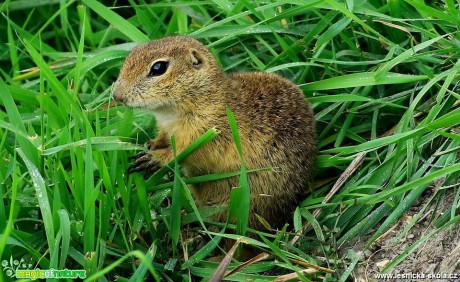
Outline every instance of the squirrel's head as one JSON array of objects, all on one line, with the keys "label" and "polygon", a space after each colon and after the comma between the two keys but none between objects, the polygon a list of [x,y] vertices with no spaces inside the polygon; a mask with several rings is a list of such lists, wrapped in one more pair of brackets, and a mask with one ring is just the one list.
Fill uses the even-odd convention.
[{"label": "squirrel's head", "polygon": [[191,37],[183,36],[174,36],[151,41],[135,48],[127,58],[112,89],[112,95],[115,100],[132,107],[142,107],[154,110],[169,107],[196,100],[203,93],[203,89],[207,89],[215,84],[222,72],[214,58],[203,44]]}]

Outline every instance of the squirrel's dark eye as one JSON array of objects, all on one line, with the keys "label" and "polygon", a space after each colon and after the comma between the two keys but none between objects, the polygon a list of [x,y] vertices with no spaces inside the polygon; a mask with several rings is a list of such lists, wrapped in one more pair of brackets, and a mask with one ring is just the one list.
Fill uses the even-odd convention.
[{"label": "squirrel's dark eye", "polygon": [[159,61],[155,63],[154,63],[151,68],[149,72],[148,77],[158,76],[164,74],[166,71],[169,65],[169,63],[164,61]]}]

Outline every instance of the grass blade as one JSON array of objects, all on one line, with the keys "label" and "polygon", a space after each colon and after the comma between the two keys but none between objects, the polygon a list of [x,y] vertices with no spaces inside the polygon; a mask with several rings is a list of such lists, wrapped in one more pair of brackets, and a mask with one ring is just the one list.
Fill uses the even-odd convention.
[{"label": "grass blade", "polygon": [[128,21],[122,18],[122,17],[110,10],[101,3],[97,1],[93,0],[82,0],[82,2],[103,18],[126,36],[132,40],[136,42],[145,42],[149,41],[149,38]]},{"label": "grass blade", "polygon": [[46,183],[35,165],[29,160],[23,152],[21,148],[17,148],[16,150],[23,160],[28,169],[32,179],[34,186],[39,207],[43,218],[43,222],[45,226],[45,229],[48,245],[50,249],[50,254],[54,256],[54,244],[55,238],[53,218],[51,211],[51,208],[46,187]]},{"label": "grass blade", "polygon": [[306,91],[339,89],[346,88],[355,87],[370,86],[390,84],[402,84],[414,82],[428,79],[428,77],[424,75],[411,75],[394,73],[388,72],[376,79],[376,72],[368,72],[366,73],[359,73],[344,75],[339,77],[335,77],[327,79],[320,81],[300,85],[301,89]]},{"label": "grass blade", "polygon": [[170,219],[170,231],[172,242],[172,246],[175,254],[177,251],[177,245],[179,240],[179,236],[181,224],[182,196],[182,187],[180,179],[180,171],[176,153],[176,143],[173,135],[171,138],[171,146],[173,151],[174,159],[174,182],[172,190],[172,199]]},{"label": "grass blade", "polygon": [[244,163],[243,154],[241,143],[238,131],[238,126],[235,118],[231,110],[227,106],[227,116],[229,124],[231,128],[233,137],[235,144],[237,150],[240,158],[241,165],[241,169],[239,181],[239,187],[233,187],[230,194],[229,215],[229,219],[236,219],[237,233],[241,235],[245,235],[248,222],[250,205],[250,192],[246,168]]}]

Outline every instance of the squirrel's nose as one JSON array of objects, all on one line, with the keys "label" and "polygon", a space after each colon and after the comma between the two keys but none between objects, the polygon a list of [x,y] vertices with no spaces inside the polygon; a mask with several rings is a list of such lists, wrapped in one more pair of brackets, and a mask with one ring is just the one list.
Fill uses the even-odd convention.
[{"label": "squirrel's nose", "polygon": [[113,84],[112,89],[111,95],[114,100],[121,103],[125,103],[125,97],[123,94],[123,92],[118,82],[118,81]]}]

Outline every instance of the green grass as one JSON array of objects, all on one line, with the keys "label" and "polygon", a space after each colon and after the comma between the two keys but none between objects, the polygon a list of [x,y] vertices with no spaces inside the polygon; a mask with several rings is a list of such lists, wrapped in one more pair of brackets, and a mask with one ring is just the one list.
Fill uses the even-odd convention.
[{"label": "green grass", "polygon": [[[430,201],[436,202],[450,189],[456,196],[450,209],[434,222],[436,229],[390,263],[384,271],[389,271],[430,237],[460,221],[458,211],[460,166],[458,162],[460,113],[458,87],[460,64],[459,11],[454,2],[392,1],[289,1],[161,1],[151,5],[149,1],[130,1],[126,6],[113,1],[81,0],[27,1],[0,2],[0,255],[1,259],[23,259],[42,269],[86,269],[90,281],[161,279],[167,282],[211,277],[219,264],[205,261],[218,247],[221,238],[238,238],[229,229],[247,232],[244,217],[234,226],[209,222],[204,216],[215,211],[206,209],[199,212],[186,184],[239,175],[242,188],[231,196],[237,199],[247,194],[246,170],[185,179],[180,173],[178,161],[216,136],[212,129],[185,152],[177,152],[178,158],[147,181],[139,174],[128,175],[129,157],[142,148],[143,143],[155,135],[155,122],[149,112],[111,105],[110,90],[126,55],[138,43],[174,34],[189,34],[206,44],[226,71],[259,71],[276,72],[295,82],[312,102],[317,120],[319,153],[315,169],[314,184],[319,187],[300,204],[293,216],[295,233],[304,230],[296,244],[290,244],[293,234],[283,230],[276,234],[258,232],[258,239],[247,237],[242,240],[270,254],[270,259],[253,263],[228,277],[229,281],[267,281],[284,274],[297,272],[302,280],[345,281],[358,261],[351,249],[345,258],[338,254],[349,242],[370,233],[369,245],[398,221],[401,215],[436,181],[443,180],[444,189],[437,190]],[[185,249],[187,223],[193,222],[202,230],[208,242],[201,250]],[[352,161],[363,156],[363,161],[326,204],[325,196]],[[305,268],[292,259],[332,269],[335,273],[319,272],[320,277],[300,272]],[[235,200],[230,206],[231,211],[244,213],[248,203],[237,205]],[[422,213],[423,209],[404,230],[406,235]],[[0,271],[0,282],[9,280],[4,271]],[[233,268],[239,264],[233,260],[228,267]],[[234,129],[236,145],[239,137]]]}]

